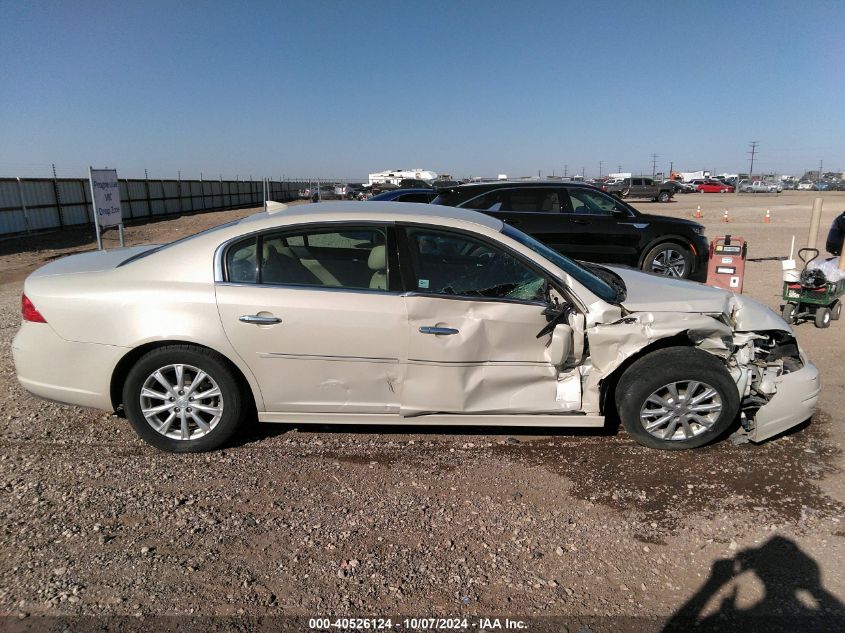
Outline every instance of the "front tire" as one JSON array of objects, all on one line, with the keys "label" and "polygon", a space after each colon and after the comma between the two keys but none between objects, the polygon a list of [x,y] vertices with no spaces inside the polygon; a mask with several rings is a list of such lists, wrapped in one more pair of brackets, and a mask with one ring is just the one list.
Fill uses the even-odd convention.
[{"label": "front tire", "polygon": [[796,305],[791,303],[786,303],[782,309],[782,317],[787,323],[791,325],[796,323],[795,313],[796,311]]},{"label": "front tire", "polygon": [[172,452],[201,452],[213,450],[225,444],[235,433],[245,416],[242,392],[233,370],[223,357],[209,349],[188,345],[169,345],[150,351],[139,359],[129,372],[123,387],[123,402],[127,417],[134,430],[143,440],[161,450]]},{"label": "front tire", "polygon": [[717,439],[727,431],[738,415],[740,400],[736,385],[724,367],[716,357],[697,349],[685,347],[674,347],[654,351],[635,361],[621,377],[616,390],[615,399],[621,421],[627,432],[639,443],[648,447],[665,450],[680,450],[700,447]]},{"label": "front tire", "polygon": [[667,203],[670,201],[671,197],[669,193],[670,192],[663,191],[659,193],[657,200],[662,203]]},{"label": "front tire", "polygon": [[690,251],[680,244],[673,242],[666,242],[652,248],[643,259],[642,270],[669,277],[680,278],[687,278],[691,274],[692,264],[692,256]]}]

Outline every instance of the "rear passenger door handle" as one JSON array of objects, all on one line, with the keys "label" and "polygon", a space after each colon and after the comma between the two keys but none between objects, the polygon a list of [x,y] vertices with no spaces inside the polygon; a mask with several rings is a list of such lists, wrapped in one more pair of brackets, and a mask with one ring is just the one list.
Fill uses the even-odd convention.
[{"label": "rear passenger door handle", "polygon": [[265,325],[271,325],[280,323],[283,319],[271,316],[249,315],[242,315],[239,319],[240,321],[248,324]]},{"label": "rear passenger door handle", "polygon": [[459,333],[458,329],[443,327],[427,326],[423,326],[419,328],[419,332],[424,334],[443,335],[453,335]]}]

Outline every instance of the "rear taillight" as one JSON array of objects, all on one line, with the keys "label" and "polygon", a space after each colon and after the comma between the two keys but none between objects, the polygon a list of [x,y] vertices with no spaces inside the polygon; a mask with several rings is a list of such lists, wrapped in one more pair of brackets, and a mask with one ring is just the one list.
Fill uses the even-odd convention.
[{"label": "rear taillight", "polygon": [[21,311],[23,320],[26,321],[40,323],[47,323],[46,319],[44,318],[25,294],[22,294],[21,305]]}]

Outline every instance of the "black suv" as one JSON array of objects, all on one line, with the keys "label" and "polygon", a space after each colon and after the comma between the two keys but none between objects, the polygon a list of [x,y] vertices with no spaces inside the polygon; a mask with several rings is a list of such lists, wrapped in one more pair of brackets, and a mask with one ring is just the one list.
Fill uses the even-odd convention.
[{"label": "black suv", "polygon": [[706,279],[709,244],[701,225],[689,220],[641,213],[621,200],[584,183],[543,181],[521,182],[498,181],[463,185],[440,189],[432,203],[476,210],[497,218],[535,237],[560,252],[574,258],[590,262],[625,265],[668,276],[702,281]]}]

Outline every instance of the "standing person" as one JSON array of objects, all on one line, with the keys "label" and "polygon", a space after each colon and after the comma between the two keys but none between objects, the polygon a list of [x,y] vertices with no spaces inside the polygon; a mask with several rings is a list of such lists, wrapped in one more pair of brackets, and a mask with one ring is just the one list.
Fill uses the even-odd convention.
[{"label": "standing person", "polygon": [[841,256],[843,248],[843,241],[845,241],[845,210],[840,215],[835,218],[832,224],[826,240],[826,250],[833,255],[837,256]]}]

